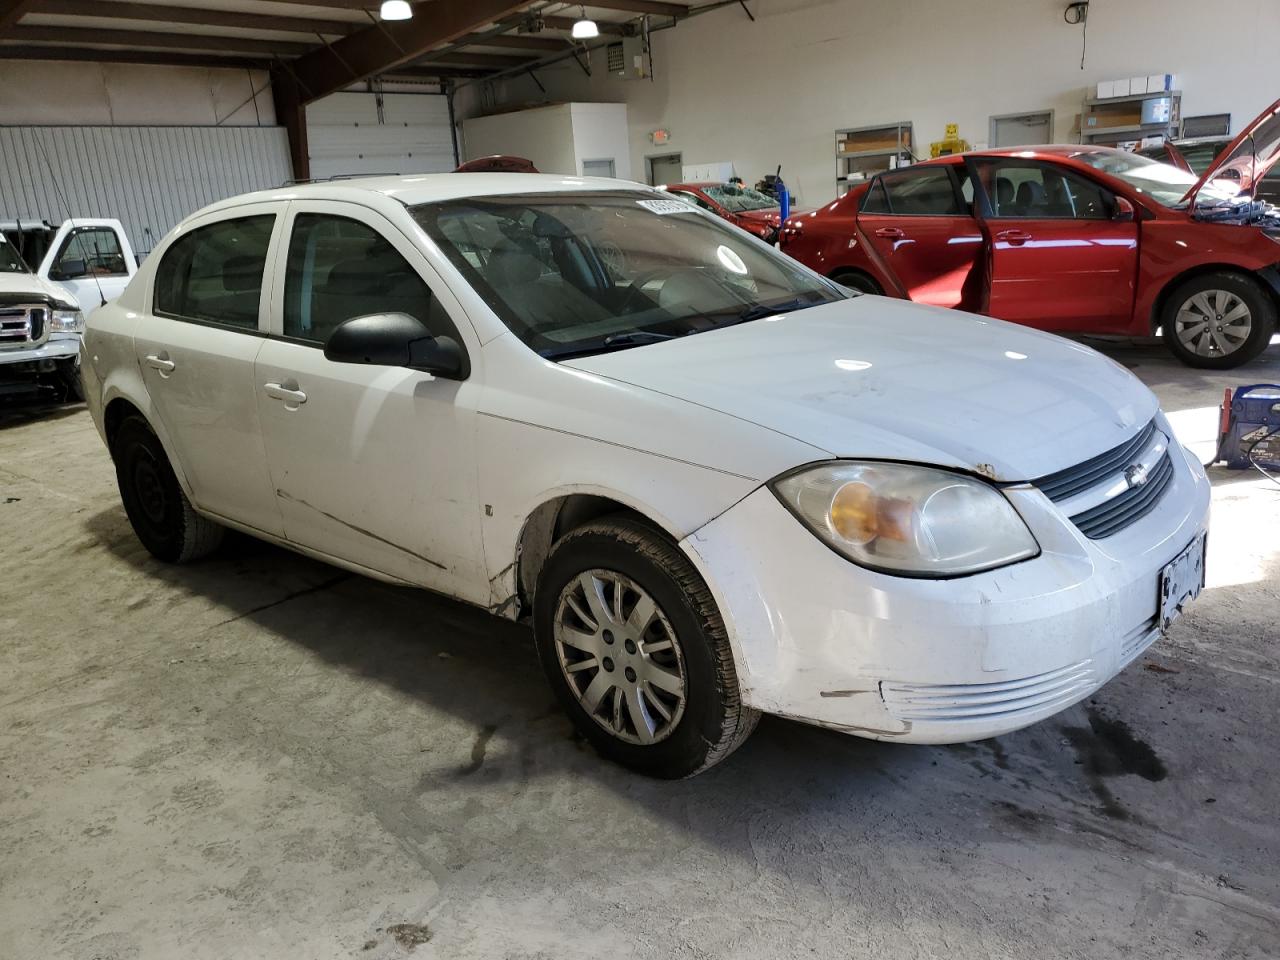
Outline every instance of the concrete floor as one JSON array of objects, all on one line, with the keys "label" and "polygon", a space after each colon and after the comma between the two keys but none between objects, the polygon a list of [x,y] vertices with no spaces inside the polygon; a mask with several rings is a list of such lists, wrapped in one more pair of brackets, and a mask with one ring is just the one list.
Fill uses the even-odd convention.
[{"label": "concrete floor", "polygon": [[[1087,702],[1017,735],[951,749],[884,745],[769,718],[731,761],[688,783],[648,782],[601,762],[573,736],[540,674],[525,630],[433,596],[384,586],[242,538],[206,563],[180,569],[153,563],[133,537],[118,500],[110,464],[83,408],[5,408],[0,420],[0,958],[444,958],[1037,957],[1259,957],[1280,955],[1280,653],[1280,489],[1255,474],[1216,470],[1208,593],[1151,652]],[[1222,385],[1280,379],[1280,351],[1227,377],[1185,370],[1150,346],[1109,350],[1157,390],[1183,436],[1208,456]]]}]

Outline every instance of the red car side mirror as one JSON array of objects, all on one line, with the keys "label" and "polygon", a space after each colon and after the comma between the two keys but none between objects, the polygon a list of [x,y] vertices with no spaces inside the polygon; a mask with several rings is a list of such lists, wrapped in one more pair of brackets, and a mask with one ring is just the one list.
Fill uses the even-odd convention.
[{"label": "red car side mirror", "polygon": [[1133,203],[1125,197],[1116,197],[1114,210],[1112,219],[1117,222],[1132,222],[1136,216],[1136,209]]}]

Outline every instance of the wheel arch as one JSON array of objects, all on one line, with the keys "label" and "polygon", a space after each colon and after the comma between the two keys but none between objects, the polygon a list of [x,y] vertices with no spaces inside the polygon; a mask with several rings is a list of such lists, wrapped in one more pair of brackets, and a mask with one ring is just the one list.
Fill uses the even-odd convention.
[{"label": "wheel arch", "polygon": [[854,276],[863,279],[873,286],[876,292],[883,294],[885,287],[873,274],[863,268],[846,266],[840,266],[828,273],[828,279],[838,283],[842,283],[842,277]]},{"label": "wheel arch", "polygon": [[1271,300],[1280,313],[1280,289],[1276,288],[1280,280],[1280,275],[1270,282],[1256,270],[1232,262],[1208,262],[1195,265],[1170,278],[1162,287],[1153,302],[1148,319],[1149,331],[1152,336],[1158,333],[1162,325],[1161,316],[1174,290],[1187,281],[1206,274],[1223,272],[1241,275],[1255,282]]},{"label": "wheel arch", "polygon": [[177,458],[166,434],[154,415],[154,411],[136,402],[133,398],[122,392],[112,391],[113,395],[104,404],[102,416],[102,436],[111,453],[117,431],[126,418],[132,415],[141,419],[158,439],[185,495],[194,503],[191,487],[180,460]]},{"label": "wheel arch", "polygon": [[538,577],[555,543],[568,532],[603,516],[614,515],[626,516],[645,524],[678,545],[680,538],[667,523],[616,494],[603,492],[560,493],[546,499],[533,509],[526,519],[517,538],[515,556],[509,569],[514,570],[515,603],[511,615],[517,617],[530,612]]}]

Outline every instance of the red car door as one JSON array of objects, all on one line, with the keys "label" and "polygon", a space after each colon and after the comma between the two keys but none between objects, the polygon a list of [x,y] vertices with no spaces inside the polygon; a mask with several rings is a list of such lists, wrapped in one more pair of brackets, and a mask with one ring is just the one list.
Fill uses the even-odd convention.
[{"label": "red car door", "polygon": [[1129,326],[1137,279],[1139,227],[1132,206],[1087,177],[1052,162],[1019,158],[979,157],[968,161],[983,193],[983,226],[987,247],[987,274],[985,314],[1047,330],[1070,332],[1121,332]]},{"label": "red car door", "polygon": [[938,164],[892,171],[877,177],[864,197],[856,220],[864,250],[882,273],[897,285],[897,290],[885,290],[918,302],[945,307],[975,308],[980,294],[979,274],[983,247],[981,230],[962,194],[955,164]]}]

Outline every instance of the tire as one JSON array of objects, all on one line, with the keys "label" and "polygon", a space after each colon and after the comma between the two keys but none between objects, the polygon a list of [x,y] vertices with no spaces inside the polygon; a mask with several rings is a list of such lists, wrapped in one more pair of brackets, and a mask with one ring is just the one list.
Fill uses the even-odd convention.
[{"label": "tire", "polygon": [[144,419],[131,415],[120,424],[111,446],[121,498],[135,534],[150,553],[159,560],[171,563],[185,563],[206,556],[218,548],[225,534],[225,528],[195,512],[177,480],[163,447]]},{"label": "tire", "polygon": [[[659,530],[626,516],[606,517],[569,532],[555,544],[540,573],[534,599],[534,627],[539,656],[551,686],[580,733],[605,757],[642,774],[667,779],[691,777],[724,759],[748,738],[760,715],[742,704],[732,653],[722,618],[706,585],[685,556]],[[641,629],[645,597],[654,604],[645,629]],[[587,597],[588,586],[596,588],[595,606]],[[671,677],[682,678],[678,695]]]},{"label": "tire", "polygon": [[830,277],[834,282],[866,294],[881,295],[883,291],[875,280],[866,274],[856,270],[843,270],[834,272]]},{"label": "tire", "polygon": [[85,396],[78,361],[72,361],[59,364],[53,376],[53,382],[60,401],[64,403],[73,403],[84,402]]},{"label": "tire", "polygon": [[[1276,326],[1276,303],[1255,279],[1243,274],[1220,270],[1191,278],[1175,286],[1166,297],[1160,319],[1165,341],[1173,355],[1188,366],[1210,369],[1231,369],[1256,358],[1268,345]],[[1218,320],[1237,315],[1244,311],[1242,318],[1220,324]],[[1203,331],[1197,337],[1194,331],[1198,329]]]}]

